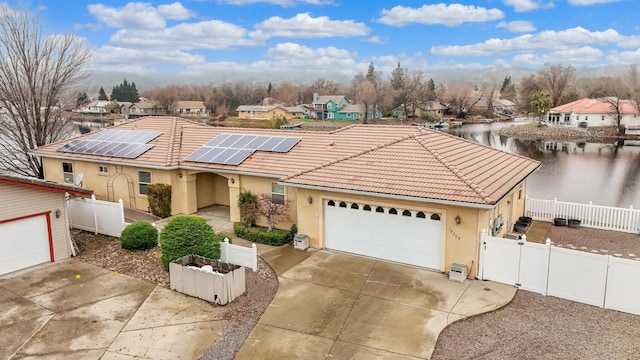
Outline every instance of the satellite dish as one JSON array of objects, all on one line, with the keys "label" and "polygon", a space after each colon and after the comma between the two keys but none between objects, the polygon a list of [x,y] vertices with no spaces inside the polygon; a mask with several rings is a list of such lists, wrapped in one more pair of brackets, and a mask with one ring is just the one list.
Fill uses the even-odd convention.
[{"label": "satellite dish", "polygon": [[82,187],[83,173],[81,172],[76,175],[75,184],[77,186]]}]

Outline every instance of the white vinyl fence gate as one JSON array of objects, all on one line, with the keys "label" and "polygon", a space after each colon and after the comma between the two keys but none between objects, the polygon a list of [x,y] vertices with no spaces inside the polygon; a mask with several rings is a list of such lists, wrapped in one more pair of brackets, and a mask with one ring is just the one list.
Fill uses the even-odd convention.
[{"label": "white vinyl fence gate", "polygon": [[513,240],[488,236],[483,229],[479,278],[517,286],[521,289],[614,310],[640,315],[640,287],[637,282],[640,277],[640,261],[627,259],[552,246],[549,239],[546,244],[531,243],[524,240]]}]

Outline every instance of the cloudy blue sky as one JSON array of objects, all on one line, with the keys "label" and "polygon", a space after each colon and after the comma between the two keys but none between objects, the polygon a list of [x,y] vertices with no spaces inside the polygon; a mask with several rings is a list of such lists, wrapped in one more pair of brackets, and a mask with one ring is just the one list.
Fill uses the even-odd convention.
[{"label": "cloudy blue sky", "polygon": [[92,70],[119,73],[132,73],[140,76],[190,79],[208,82],[242,77],[250,80],[268,77],[291,78],[293,73],[298,78],[351,79],[356,72],[365,72],[370,61],[387,76],[398,62],[406,68],[430,73],[452,69],[478,70],[503,65],[536,69],[547,63],[571,64],[577,67],[640,63],[640,5],[637,0],[503,0],[443,2],[408,1],[284,0],[200,0],[132,2],[111,0],[107,2],[77,1],[36,1],[48,32],[72,32],[87,40],[93,51]]}]

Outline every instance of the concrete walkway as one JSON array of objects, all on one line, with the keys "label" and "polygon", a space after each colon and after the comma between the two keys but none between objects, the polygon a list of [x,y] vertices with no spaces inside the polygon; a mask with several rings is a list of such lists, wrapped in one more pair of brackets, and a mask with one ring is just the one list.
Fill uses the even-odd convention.
[{"label": "concrete walkway", "polygon": [[0,276],[0,359],[195,359],[217,342],[219,334],[226,321],[222,318],[223,308],[140,280],[117,274],[105,269],[72,259],[67,259]]}]

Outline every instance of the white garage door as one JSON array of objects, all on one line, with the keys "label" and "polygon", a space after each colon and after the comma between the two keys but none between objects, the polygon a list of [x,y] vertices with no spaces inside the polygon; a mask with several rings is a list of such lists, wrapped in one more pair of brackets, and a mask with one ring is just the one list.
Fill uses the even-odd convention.
[{"label": "white garage door", "polygon": [[331,249],[440,270],[441,264],[442,247],[441,242],[442,234],[441,215],[420,211],[397,208],[389,208],[368,204],[350,203],[330,200],[325,202],[325,247]]},{"label": "white garage door", "polygon": [[0,224],[0,242],[2,250],[0,252],[0,275],[19,270],[28,267],[51,261],[48,228],[45,215],[41,215],[7,222]]}]

